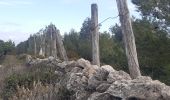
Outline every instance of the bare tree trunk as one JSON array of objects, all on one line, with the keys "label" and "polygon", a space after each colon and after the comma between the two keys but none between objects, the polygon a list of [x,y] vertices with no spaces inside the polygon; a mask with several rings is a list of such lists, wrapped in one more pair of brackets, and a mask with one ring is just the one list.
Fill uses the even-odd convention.
[{"label": "bare tree trunk", "polygon": [[53,30],[52,26],[48,27],[50,28],[50,45],[49,43],[50,47],[50,56],[53,56],[52,51],[53,53]]},{"label": "bare tree trunk", "polygon": [[34,36],[34,54],[36,57],[37,53],[36,55],[37,51],[36,40],[35,38],[36,36],[34,34],[33,38]]},{"label": "bare tree trunk", "polygon": [[67,56],[66,51],[63,44],[62,37],[61,38],[59,30],[55,30],[57,31],[56,34],[57,36],[56,37],[58,49],[59,53],[61,57],[64,61],[68,61],[68,57]]},{"label": "bare tree trunk", "polygon": [[45,43],[44,45],[45,40],[44,42],[44,37],[43,32],[41,32],[40,37],[41,43],[40,44],[40,48],[39,55],[44,57],[44,47]]},{"label": "bare tree trunk", "polygon": [[57,52],[56,43],[56,39],[57,35],[55,31],[56,31],[55,27],[53,25],[52,30],[53,30],[52,35],[52,42],[53,40],[52,44],[53,42],[52,47],[52,54],[56,59],[57,57]]},{"label": "bare tree trunk", "polygon": [[92,62],[95,66],[96,65],[100,66],[100,62],[99,49],[99,36],[98,21],[98,9],[97,4],[92,4],[91,7],[91,15],[92,27],[92,31],[91,29],[92,33],[91,31],[92,37]]},{"label": "bare tree trunk", "polygon": [[46,48],[45,44],[46,34],[44,32],[42,35],[42,54],[45,58],[45,46]]},{"label": "bare tree trunk", "polygon": [[137,55],[136,47],[135,43],[135,39],[132,28],[131,21],[128,8],[127,4],[127,0],[116,0],[117,2],[118,9],[120,18],[121,25],[123,36],[124,45],[125,45],[126,54],[128,62],[128,63],[130,74],[132,78],[137,78],[135,77],[141,76],[140,70],[139,69],[139,65]]},{"label": "bare tree trunk", "polygon": [[50,55],[51,47],[51,43],[50,45],[51,41],[51,36],[49,32],[48,34],[48,29],[46,29],[44,33],[45,37],[45,56],[48,57],[52,55]]}]

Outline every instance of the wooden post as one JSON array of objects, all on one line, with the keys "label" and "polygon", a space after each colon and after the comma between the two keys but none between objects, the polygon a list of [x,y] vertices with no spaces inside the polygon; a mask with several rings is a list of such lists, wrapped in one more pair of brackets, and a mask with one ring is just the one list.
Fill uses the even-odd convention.
[{"label": "wooden post", "polygon": [[136,77],[141,76],[140,70],[139,69],[139,65],[137,55],[136,47],[135,43],[135,39],[132,28],[131,21],[128,8],[127,4],[127,0],[115,0],[117,1],[117,5],[119,13],[121,25],[123,35],[123,39],[125,47],[126,54],[128,62],[129,69],[131,77],[134,78],[138,78]]},{"label": "wooden post", "polygon": [[50,53],[50,45],[51,47],[50,43],[51,39],[50,41],[50,34],[48,32],[48,26],[45,30],[44,34],[45,36],[45,56],[47,57],[51,56]]},{"label": "wooden post", "polygon": [[54,25],[50,26],[52,27],[52,56],[56,58],[57,58],[57,53],[56,40],[57,36],[56,31],[56,29]]},{"label": "wooden post", "polygon": [[91,28],[92,27],[91,31],[92,37],[92,64],[100,66],[100,62],[99,51],[99,35],[98,20],[98,9],[97,4],[92,4],[91,7],[91,26],[92,24]]},{"label": "wooden post", "polygon": [[45,46],[46,48],[45,43],[46,35],[43,31],[42,38],[42,54],[45,58],[45,48],[46,50]]},{"label": "wooden post", "polygon": [[43,43],[42,39],[42,35],[40,35],[40,45],[39,56],[44,56],[43,53],[43,49],[42,51],[43,45],[42,43]]},{"label": "wooden post", "polygon": [[53,53],[53,31],[52,24],[49,25],[50,37],[50,45],[49,43],[50,47],[50,56],[53,56],[52,51]]},{"label": "wooden post", "polygon": [[39,31],[40,35],[39,38],[40,36],[40,48],[39,55],[44,57],[44,50],[43,52],[44,46],[44,41],[45,43],[44,39],[43,35],[44,37],[43,32],[43,30],[41,30]]},{"label": "wooden post", "polygon": [[56,30],[56,38],[57,42],[56,42],[58,49],[59,53],[61,57],[64,61],[68,61],[68,59],[65,48],[64,47],[61,35],[60,36],[60,31],[58,30]]},{"label": "wooden post", "polygon": [[38,55],[35,53],[37,53],[37,49],[36,40],[36,35],[33,36],[34,40],[34,56]]}]

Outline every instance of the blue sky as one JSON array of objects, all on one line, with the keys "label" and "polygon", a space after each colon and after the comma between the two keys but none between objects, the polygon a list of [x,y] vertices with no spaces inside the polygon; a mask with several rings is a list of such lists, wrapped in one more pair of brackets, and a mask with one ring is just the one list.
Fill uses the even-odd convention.
[{"label": "blue sky", "polygon": [[[0,39],[6,41],[10,39],[14,41],[17,44],[22,41],[26,40],[29,36],[31,34],[38,32],[39,30],[52,22],[60,30],[61,34],[64,34],[64,32],[69,32],[72,28],[79,32],[80,29],[82,24],[86,17],[90,17],[91,12],[91,8],[90,8],[92,3],[96,3],[98,4],[99,16],[99,22],[100,22],[108,17],[112,17],[118,15],[116,0],[0,0],[0,10],[1,14],[0,19]],[[102,24],[100,31],[108,31],[108,30],[110,26],[116,24],[114,23],[120,22],[118,18],[113,20],[112,19]],[[135,11],[135,6],[131,4],[131,0],[127,0],[128,2],[129,9],[131,13],[131,15],[138,15]]]}]

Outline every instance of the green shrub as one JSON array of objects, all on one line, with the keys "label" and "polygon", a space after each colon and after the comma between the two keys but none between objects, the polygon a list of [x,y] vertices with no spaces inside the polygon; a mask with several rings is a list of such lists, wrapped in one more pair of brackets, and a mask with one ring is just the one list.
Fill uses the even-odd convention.
[{"label": "green shrub", "polygon": [[58,76],[54,73],[55,69],[55,67],[53,66],[49,66],[47,67],[46,65],[42,64],[40,65],[39,65],[28,67],[28,70],[27,70],[21,74],[13,74],[6,78],[4,82],[5,85],[2,93],[2,98],[3,96],[4,100],[8,100],[8,98],[10,98],[17,90],[17,86],[22,86],[26,88],[30,89],[34,88],[33,87],[34,80],[36,82],[40,81],[43,85],[50,84],[55,84],[58,80]]}]

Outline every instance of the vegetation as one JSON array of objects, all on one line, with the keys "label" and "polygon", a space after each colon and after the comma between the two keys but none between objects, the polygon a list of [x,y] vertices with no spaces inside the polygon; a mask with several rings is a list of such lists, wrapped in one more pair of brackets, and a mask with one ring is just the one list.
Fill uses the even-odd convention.
[{"label": "vegetation", "polygon": [[17,92],[19,88],[17,87],[22,87],[26,88],[27,90],[27,88],[31,90],[35,88],[34,87],[35,83],[40,82],[41,82],[41,85],[45,87],[47,85],[55,85],[59,80],[58,76],[55,73],[55,68],[54,66],[50,66],[46,67],[45,65],[47,64],[42,64],[40,65],[36,65],[31,67],[27,67],[27,69],[25,70],[21,70],[23,71],[19,73],[15,73],[6,78],[4,82],[5,85],[2,93],[2,98],[3,96],[4,100],[8,100],[10,98]]},{"label": "vegetation", "polygon": [[[167,84],[170,85],[170,45],[169,30],[168,28],[170,24],[169,8],[170,0],[132,0],[133,4],[137,5],[138,10],[141,14],[142,18],[140,19],[133,19],[132,21],[133,29],[135,37],[138,56],[140,68],[142,75],[146,75],[150,76],[154,79],[158,79]],[[44,65],[38,65],[33,67],[29,67],[25,69],[20,68],[20,70],[10,74],[5,77],[4,85],[5,84],[2,95],[5,100],[15,97],[18,94],[28,95],[23,93],[26,91],[31,91],[32,93],[36,93],[41,89],[48,90],[44,92],[41,92],[43,95],[46,94],[52,95],[49,93],[53,92],[53,98],[58,94],[59,100],[64,98],[69,98],[70,93],[68,91],[65,87],[56,85],[55,83],[60,80],[58,76],[54,73],[55,67],[53,66],[47,67]],[[100,56],[101,64],[108,64],[112,66],[118,70],[123,70],[128,72],[128,67],[122,37],[123,37],[120,26],[116,24],[110,27],[110,32],[104,31],[106,32],[100,32]],[[92,60],[92,55],[90,26],[91,20],[90,18],[86,18],[81,27],[80,32],[76,32],[73,28],[68,34],[64,34],[63,40],[69,59],[73,59],[84,58],[90,61]],[[22,42],[16,46],[16,54],[34,54],[33,47],[33,40],[34,40],[33,36],[37,36],[40,35],[40,31],[34,35],[30,36],[29,40]],[[11,53],[15,55],[15,44],[11,41],[3,42],[5,41],[0,40],[0,64],[1,64],[3,56]],[[63,92],[63,94],[59,94],[55,89],[61,89]],[[25,56],[19,56],[17,57],[21,59],[25,59]],[[37,47],[37,52],[40,49],[39,44]],[[24,99],[24,97],[17,97],[17,98]],[[5,70],[9,69],[7,66]],[[3,69],[4,73],[6,73]],[[38,88],[34,88],[37,86]],[[13,68],[10,69],[13,70]]]},{"label": "vegetation", "polygon": [[69,91],[63,86],[59,84],[53,85],[50,84],[44,85],[40,82],[35,82],[33,83],[33,87],[34,88],[30,89],[23,87],[17,87],[17,92],[9,99],[12,100],[25,100],[27,99],[32,100],[36,100],[38,98],[40,100],[70,100],[70,95],[71,95]]},{"label": "vegetation", "polygon": [[13,42],[10,40],[6,42],[5,42],[2,40],[0,40],[0,57],[7,54],[8,53],[15,49],[15,45],[14,42]]},{"label": "vegetation", "polygon": [[[154,79],[158,79],[166,83],[166,84],[170,84],[170,81],[168,77],[170,76],[170,57],[169,59],[170,53],[170,39],[168,35],[167,31],[160,29],[155,29],[155,25],[151,23],[151,22],[144,18],[145,19],[135,19],[133,22],[133,27],[136,40],[136,44],[137,48],[139,62],[141,71],[142,71],[142,75],[146,75],[150,76]],[[116,24],[110,28],[110,32],[113,34],[110,34],[107,32],[100,33],[100,59],[102,64],[109,64],[113,66],[117,69],[124,70],[128,72],[127,60],[126,59],[125,52],[123,44],[122,35],[120,26]],[[70,58],[71,57],[78,57],[76,58],[82,57],[91,60],[91,41],[87,38],[82,38],[81,34],[83,33],[81,32],[76,32],[72,30],[69,34],[65,34],[64,39],[65,47],[66,45],[66,50]],[[86,19],[85,21],[84,23],[86,23]],[[83,25],[82,27],[84,27],[84,24]]]},{"label": "vegetation", "polygon": [[[155,22],[149,20],[145,17],[141,18],[143,19],[134,19],[132,25],[133,23],[133,28],[136,40],[136,44],[137,48],[139,62],[142,75],[146,75],[150,76],[154,79],[158,79],[166,83],[166,84],[170,84],[170,81],[168,77],[170,76],[170,57],[169,59],[170,53],[170,39],[168,33],[168,31],[160,27],[159,28],[155,28]],[[127,60],[126,59],[125,52],[122,39],[122,35],[120,25],[116,24],[110,28],[110,30],[111,34],[107,32],[100,32],[100,56],[101,64],[108,64],[119,70],[124,70],[128,72]],[[91,61],[92,60],[91,53],[91,46],[90,27],[89,29],[90,23],[90,18],[86,18],[82,25],[81,30],[80,32],[77,32],[73,29],[67,34],[64,35],[64,44],[69,58],[72,59],[77,59],[81,57]],[[18,45],[18,46],[22,44],[22,43]],[[23,52],[26,53],[28,52]]]},{"label": "vegetation", "polygon": [[138,10],[141,14],[143,18],[148,18],[146,19],[153,23],[154,22],[156,26],[156,27],[160,28],[159,27],[167,29],[169,27],[170,23],[170,14],[169,16],[170,11],[169,9],[170,1],[168,0],[132,0],[132,3],[136,5],[137,5]]}]

